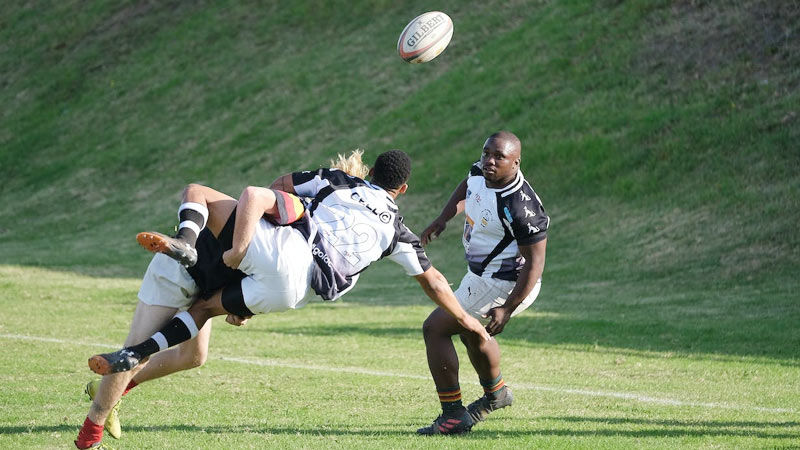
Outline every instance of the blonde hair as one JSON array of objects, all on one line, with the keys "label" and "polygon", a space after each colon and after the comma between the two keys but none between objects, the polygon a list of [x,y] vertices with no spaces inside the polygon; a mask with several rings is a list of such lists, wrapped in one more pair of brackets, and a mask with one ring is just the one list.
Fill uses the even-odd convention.
[{"label": "blonde hair", "polygon": [[361,156],[363,155],[364,151],[360,149],[356,149],[351,152],[350,157],[346,157],[342,154],[338,154],[336,160],[330,160],[331,167],[341,170],[352,176],[363,179],[368,175],[369,167],[363,163]]}]

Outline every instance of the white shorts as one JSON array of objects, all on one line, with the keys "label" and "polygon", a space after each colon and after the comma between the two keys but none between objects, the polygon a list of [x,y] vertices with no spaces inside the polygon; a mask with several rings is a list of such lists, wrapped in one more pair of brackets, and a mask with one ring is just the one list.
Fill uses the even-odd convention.
[{"label": "white shorts", "polygon": [[[486,325],[490,319],[484,317],[490,309],[503,305],[515,286],[517,282],[490,278],[483,278],[469,271],[463,278],[459,287],[454,293],[459,302],[465,311]],[[539,280],[526,298],[515,310],[512,314],[513,317],[528,308],[535,300],[539,293],[541,286],[541,280]]]},{"label": "white shorts", "polygon": [[[284,311],[303,307],[308,302],[305,298],[309,289],[313,259],[309,245],[306,240],[299,232],[288,226],[276,226],[261,218],[239,267],[247,276],[241,280],[241,288],[246,306],[255,314]],[[172,307],[181,309],[190,306],[199,289],[195,282],[184,267],[176,261],[163,254],[156,254],[148,267],[139,292],[139,298],[144,304]]]},{"label": "white shorts", "polygon": [[199,289],[197,285],[183,266],[175,260],[161,253],[156,253],[151,261],[144,276],[138,295],[139,299],[144,303],[150,305],[170,307],[181,309],[187,308],[193,301],[193,296],[198,293]]},{"label": "white shorts", "polygon": [[301,308],[307,303],[306,295],[309,290],[312,269],[314,262],[310,246],[301,233],[289,226],[276,226],[262,218],[258,224],[239,269],[248,276],[241,281],[242,292],[246,306],[254,313],[261,314]]}]

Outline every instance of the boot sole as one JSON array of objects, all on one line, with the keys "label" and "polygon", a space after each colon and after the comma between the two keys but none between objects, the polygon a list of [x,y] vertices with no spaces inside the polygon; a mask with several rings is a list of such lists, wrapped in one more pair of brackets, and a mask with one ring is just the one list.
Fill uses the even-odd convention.
[{"label": "boot sole", "polygon": [[107,375],[111,373],[111,365],[106,359],[99,355],[96,355],[88,359],[88,364],[90,369],[94,372],[100,375]]},{"label": "boot sole", "polygon": [[136,239],[140,246],[153,253],[162,253],[176,260],[183,265],[187,267],[194,265],[196,261],[191,258],[185,253],[171,244],[172,238],[157,232],[142,232],[137,234]]}]

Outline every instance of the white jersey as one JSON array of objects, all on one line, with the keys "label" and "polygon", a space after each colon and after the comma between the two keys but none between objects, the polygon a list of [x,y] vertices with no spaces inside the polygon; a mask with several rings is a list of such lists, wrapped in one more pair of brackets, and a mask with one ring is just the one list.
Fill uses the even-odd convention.
[{"label": "white jersey", "polygon": [[334,300],[350,290],[355,284],[360,273],[376,260],[386,257],[403,266],[407,275],[414,276],[424,273],[431,265],[416,236],[404,225],[393,198],[380,187],[336,169],[318,169],[320,170],[292,173],[292,180],[296,194],[310,199],[304,218],[292,225],[303,232],[309,241],[316,264],[313,270],[311,286],[317,294],[327,300]]},{"label": "white jersey", "polygon": [[516,281],[524,260],[519,251],[518,245],[529,245],[545,239],[550,220],[546,213],[538,196],[524,178],[522,172],[518,171],[515,180],[503,188],[495,189],[487,187],[479,163],[474,163],[467,180],[467,189],[465,207],[466,216],[462,241],[465,249],[469,270],[477,276]]}]

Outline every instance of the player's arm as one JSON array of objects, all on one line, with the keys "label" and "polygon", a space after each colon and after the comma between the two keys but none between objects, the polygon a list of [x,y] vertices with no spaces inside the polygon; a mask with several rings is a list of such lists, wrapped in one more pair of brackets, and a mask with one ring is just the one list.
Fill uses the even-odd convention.
[{"label": "player's arm", "polygon": [[230,267],[236,269],[239,265],[254,234],[257,225],[263,214],[278,215],[275,193],[270,189],[261,187],[249,186],[242,193],[237,204],[235,223],[232,241],[232,247],[223,254],[223,262]]},{"label": "player's arm", "polygon": [[462,308],[445,278],[435,267],[431,266],[424,273],[414,276],[426,294],[440,307],[456,319],[461,326],[481,336],[485,340],[489,340],[490,336],[478,320],[471,316]]},{"label": "player's arm", "polygon": [[464,211],[467,188],[467,179],[465,177],[452,193],[448,201],[445,205],[440,214],[421,234],[421,245],[426,245],[441,234],[446,227],[446,223],[451,219]]},{"label": "player's arm", "polygon": [[515,310],[528,296],[542,275],[545,263],[546,246],[547,238],[533,244],[519,246],[520,253],[525,259],[525,263],[521,269],[518,279],[514,288],[504,304],[502,306],[491,309],[488,313],[490,321],[486,328],[489,333],[493,336],[502,332],[511,315]]}]

